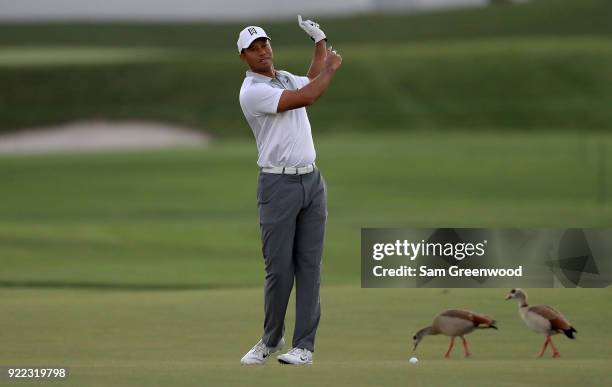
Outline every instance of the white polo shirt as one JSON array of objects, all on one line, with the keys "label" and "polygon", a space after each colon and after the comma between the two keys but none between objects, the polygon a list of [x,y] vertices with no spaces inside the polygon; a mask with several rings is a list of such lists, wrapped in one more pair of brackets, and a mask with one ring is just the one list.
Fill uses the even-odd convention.
[{"label": "white polo shirt", "polygon": [[277,108],[283,90],[296,90],[305,86],[310,82],[307,77],[297,76],[285,71],[276,70],[276,78],[270,78],[263,75],[248,71],[241,87],[239,99],[243,113],[251,128],[256,140],[259,155],[257,163],[260,167],[301,167],[311,164],[315,161],[316,155],[307,113],[304,107],[277,113]]}]

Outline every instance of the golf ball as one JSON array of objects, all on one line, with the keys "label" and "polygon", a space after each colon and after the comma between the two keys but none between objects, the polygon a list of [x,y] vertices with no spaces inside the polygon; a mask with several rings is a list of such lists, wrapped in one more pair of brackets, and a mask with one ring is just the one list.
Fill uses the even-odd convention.
[{"label": "golf ball", "polygon": [[411,357],[409,360],[410,363],[413,364],[417,364],[419,360],[415,357]]}]

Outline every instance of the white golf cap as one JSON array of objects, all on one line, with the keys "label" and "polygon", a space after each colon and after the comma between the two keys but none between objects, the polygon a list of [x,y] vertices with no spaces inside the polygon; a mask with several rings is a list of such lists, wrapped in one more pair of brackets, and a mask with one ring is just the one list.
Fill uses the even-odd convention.
[{"label": "white golf cap", "polygon": [[257,26],[248,26],[241,31],[238,38],[237,44],[239,53],[244,49],[249,47],[254,40],[261,38],[265,38],[270,39],[262,28]]}]

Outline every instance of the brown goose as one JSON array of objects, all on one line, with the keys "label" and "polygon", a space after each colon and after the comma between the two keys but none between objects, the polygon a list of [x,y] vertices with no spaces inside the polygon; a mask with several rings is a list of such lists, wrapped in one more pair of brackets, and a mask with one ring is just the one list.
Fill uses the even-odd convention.
[{"label": "brown goose", "polygon": [[469,352],[467,342],[464,336],[477,328],[488,328],[497,329],[495,322],[491,317],[465,310],[451,309],[442,312],[433,318],[432,325],[419,330],[414,336],[414,351],[424,336],[431,335],[443,334],[451,337],[449,347],[444,357],[448,358],[454,345],[454,341],[457,336],[461,337],[464,348],[465,357],[471,356],[471,353]]},{"label": "brown goose", "polygon": [[553,358],[560,358],[560,353],[554,345],[551,338],[552,335],[562,332],[570,339],[574,339],[574,333],[577,333],[576,329],[572,327],[570,323],[560,312],[548,305],[537,305],[529,306],[527,300],[527,294],[521,289],[512,289],[506,297],[506,300],[513,299],[517,299],[519,304],[519,314],[529,328],[536,332],[541,333],[546,335],[546,340],[538,357],[542,357],[549,343],[553,351]]}]

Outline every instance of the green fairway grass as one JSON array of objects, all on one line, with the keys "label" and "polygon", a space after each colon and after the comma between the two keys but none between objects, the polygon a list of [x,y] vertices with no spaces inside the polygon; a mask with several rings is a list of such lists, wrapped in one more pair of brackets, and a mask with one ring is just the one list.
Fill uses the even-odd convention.
[{"label": "green fairway grass", "polygon": [[[0,284],[49,286],[175,288],[210,288],[254,286],[263,270],[255,195],[257,174],[255,141],[232,140],[213,143],[211,147],[193,150],[81,155],[16,156],[0,158],[1,199],[0,204],[0,255],[3,263]],[[329,186],[329,216],[324,269],[327,280],[338,284],[359,283],[359,240],[361,227],[610,227],[612,223],[612,157],[601,152],[612,149],[611,135],[560,134],[552,138],[547,134],[522,133],[440,132],[316,135],[319,164]]]},{"label": "green fairway grass", "polygon": [[[557,335],[553,339],[562,355],[561,359],[536,358],[545,337],[529,331],[519,317],[516,302],[503,300],[507,289],[453,289],[445,293],[440,289],[402,289],[371,290],[324,285],[322,292],[323,313],[313,366],[300,368],[282,366],[272,359],[263,367],[244,367],[239,364],[240,358],[261,336],[263,300],[262,289],[181,291],[0,290],[2,346],[0,364],[30,366],[52,365],[70,367],[71,375],[63,386],[239,386],[293,385],[298,386],[380,386],[403,385],[428,387],[443,386],[606,386],[612,383],[609,367],[612,360],[612,334],[605,327],[612,316],[609,306],[612,299],[610,290],[563,289],[533,290],[529,292],[532,302],[550,303],[564,312],[578,331],[576,341]],[[451,359],[442,359],[450,339],[442,336],[426,337],[414,354],[412,350],[412,334],[429,323],[436,313],[448,307],[462,307],[492,314],[498,321],[499,330],[478,331],[466,336],[474,357],[463,359],[461,344],[456,345]],[[290,342],[293,329],[293,304],[288,311],[286,339]],[[408,358],[415,355],[421,360],[417,366],[409,365]]]}]

